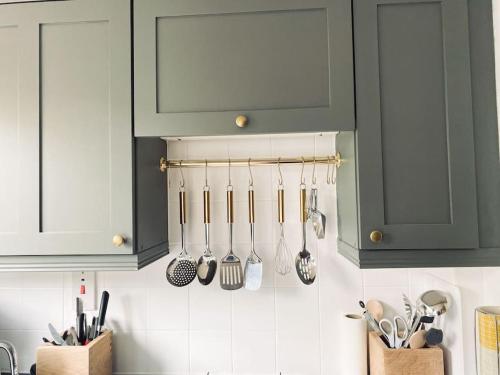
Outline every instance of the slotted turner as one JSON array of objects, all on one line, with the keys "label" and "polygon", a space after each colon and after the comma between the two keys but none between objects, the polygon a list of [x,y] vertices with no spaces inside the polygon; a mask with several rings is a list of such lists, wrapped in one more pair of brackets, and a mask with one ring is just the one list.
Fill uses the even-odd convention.
[{"label": "slotted turner", "polygon": [[240,289],[243,285],[243,273],[240,260],[233,252],[233,248],[232,244],[233,240],[233,193],[232,186],[228,184],[227,191],[227,218],[229,233],[229,253],[221,259],[220,276],[220,285],[222,289],[229,290],[233,290]]}]

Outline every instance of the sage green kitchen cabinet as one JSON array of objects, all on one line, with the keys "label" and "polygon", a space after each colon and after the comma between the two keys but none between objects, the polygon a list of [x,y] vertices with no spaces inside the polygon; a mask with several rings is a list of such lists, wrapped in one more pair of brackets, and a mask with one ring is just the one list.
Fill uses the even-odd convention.
[{"label": "sage green kitchen cabinet", "polygon": [[111,265],[115,259],[125,267],[139,266],[139,254],[150,259],[166,252],[166,193],[165,178],[159,171],[158,160],[166,151],[166,143],[159,138],[134,140],[132,127],[131,16],[130,2],[121,0],[75,0],[71,1],[0,5],[0,176],[0,268],[13,264],[43,268],[71,263],[76,269],[97,268],[106,263]]},{"label": "sage green kitchen cabinet", "polygon": [[134,2],[135,136],[244,135],[248,134],[354,130],[351,0],[150,0]]},{"label": "sage green kitchen cabinet", "polygon": [[337,139],[337,149],[347,161],[338,171],[338,205],[339,243],[342,253],[348,256],[359,249],[375,252],[382,250],[407,250],[416,252],[426,249],[474,249],[478,247],[478,230],[473,111],[472,106],[468,19],[468,4],[466,0],[353,0],[356,94],[356,133],[340,133]]}]

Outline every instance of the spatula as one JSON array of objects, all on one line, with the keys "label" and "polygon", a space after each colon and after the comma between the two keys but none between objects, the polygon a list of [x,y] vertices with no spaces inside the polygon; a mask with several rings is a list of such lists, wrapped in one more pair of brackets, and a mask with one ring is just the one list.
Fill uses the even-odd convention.
[{"label": "spatula", "polygon": [[229,233],[229,253],[221,259],[220,276],[220,284],[222,289],[229,290],[233,290],[240,289],[243,285],[243,273],[240,260],[233,252],[232,241],[233,243],[233,224],[234,220],[233,213],[233,190],[231,185],[228,185],[227,190],[227,218]]},{"label": "spatula", "polygon": [[255,251],[254,244],[254,235],[255,237],[254,228],[254,220],[255,216],[254,207],[254,192],[253,187],[254,186],[250,185],[248,193],[249,211],[249,217],[251,240],[251,250],[249,255],[246,261],[245,268],[245,279],[244,284],[246,289],[251,290],[257,290],[261,287],[262,281],[263,267],[262,260]]}]

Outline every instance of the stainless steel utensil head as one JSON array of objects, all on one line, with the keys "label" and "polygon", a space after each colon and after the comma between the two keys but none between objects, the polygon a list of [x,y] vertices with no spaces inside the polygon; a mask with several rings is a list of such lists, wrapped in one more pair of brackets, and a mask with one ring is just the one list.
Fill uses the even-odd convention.
[{"label": "stainless steel utensil head", "polygon": [[312,225],[315,233],[318,239],[324,239],[325,237],[326,220],[326,216],[321,212],[317,209],[318,199],[318,192],[317,188],[311,189],[309,205],[308,215],[311,220]]},{"label": "stainless steel utensil head", "polygon": [[305,284],[309,285],[313,283],[316,277],[316,263],[315,259],[311,256],[310,252],[306,248],[306,227],[307,215],[306,196],[306,192],[305,185],[301,185],[300,194],[300,218],[302,225],[302,246],[301,250],[298,254],[295,259],[295,267],[300,280]]},{"label": "stainless steel utensil head", "polygon": [[407,295],[403,293],[402,295],[403,297],[403,302],[405,310],[406,317],[407,319],[407,324],[409,321],[411,325],[411,322],[413,315],[414,308],[410,300]]},{"label": "stainless steel utensil head", "polygon": [[418,308],[420,308],[423,314],[423,315],[438,316],[446,313],[450,306],[450,302],[445,293],[440,291],[434,290],[430,290],[423,293],[419,298],[417,302]]},{"label": "stainless steel utensil head", "polygon": [[220,275],[220,285],[222,289],[229,290],[234,290],[239,289],[243,287],[243,272],[240,260],[233,254],[229,254],[221,260]]},{"label": "stainless steel utensil head", "polygon": [[202,255],[198,261],[197,274],[199,282],[203,285],[209,285],[213,280],[215,276],[217,268],[217,261],[215,256],[211,255]]},{"label": "stainless steel utensil head", "polygon": [[281,275],[285,275],[291,272],[293,263],[293,256],[286,243],[284,233],[283,224],[281,224],[280,233],[280,239],[276,248],[276,253],[274,261],[275,261],[275,271]]},{"label": "stainless steel utensil head", "polygon": [[315,210],[311,210],[310,217],[313,228],[316,235],[318,239],[323,239],[325,238],[326,216],[319,211]]},{"label": "stainless steel utensil head", "polygon": [[305,253],[302,252],[297,255],[295,261],[295,265],[297,273],[300,279],[304,284],[308,285],[312,284],[315,280],[316,276],[316,262],[309,252]]},{"label": "stainless steel utensil head", "polygon": [[168,281],[173,285],[178,287],[182,287],[187,285],[191,283],[195,278],[197,274],[197,269],[196,262],[193,258],[189,257],[177,257],[171,261],[167,268],[166,275]]},{"label": "stainless steel utensil head", "polygon": [[251,290],[253,291],[257,290],[261,287],[263,274],[263,264],[261,259],[255,260],[251,255],[247,260],[245,265],[244,276],[244,285],[247,290]]}]

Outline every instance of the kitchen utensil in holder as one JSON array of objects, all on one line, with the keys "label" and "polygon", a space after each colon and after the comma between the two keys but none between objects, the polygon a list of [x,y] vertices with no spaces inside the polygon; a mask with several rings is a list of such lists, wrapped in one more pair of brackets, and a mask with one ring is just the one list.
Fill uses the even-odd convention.
[{"label": "kitchen utensil in holder", "polygon": [[370,375],[397,375],[401,374],[414,375],[444,375],[444,365],[443,352],[440,347],[436,347],[417,349],[391,349],[383,342],[377,333],[373,332],[369,332],[369,361]]},{"label": "kitchen utensil in holder", "polygon": [[112,331],[106,329],[102,334],[85,346],[56,346],[49,344],[38,347],[36,354],[36,367],[37,375],[112,375]]}]

